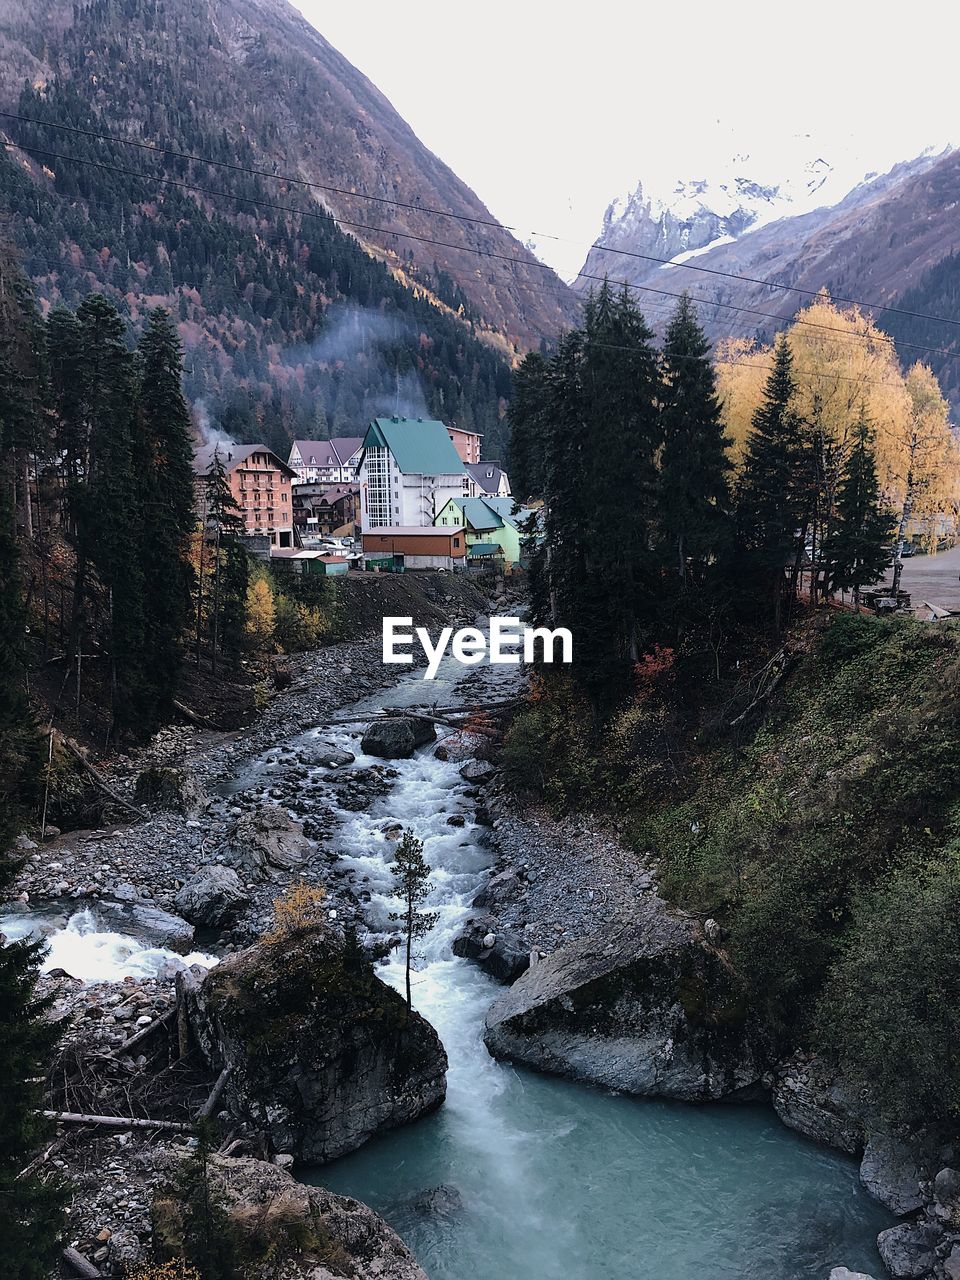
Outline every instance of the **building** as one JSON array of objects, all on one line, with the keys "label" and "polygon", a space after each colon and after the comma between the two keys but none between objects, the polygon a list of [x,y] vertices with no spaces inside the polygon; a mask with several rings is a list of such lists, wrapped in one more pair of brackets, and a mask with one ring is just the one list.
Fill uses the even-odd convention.
[{"label": "building", "polygon": [[215,454],[219,455],[233,496],[237,503],[247,534],[269,537],[271,547],[293,547],[297,540],[294,530],[292,492],[293,470],[263,443],[247,445],[223,444],[202,447],[195,452],[194,471],[199,478],[209,473]]},{"label": "building", "polygon": [[474,464],[480,462],[480,449],[481,437],[478,433],[461,428],[451,424],[446,429],[450,439],[461,461],[466,464]]},{"label": "building", "polygon": [[274,567],[285,571],[303,575],[332,576],[342,576],[347,574],[350,564],[348,558],[315,550],[303,549],[286,549],[276,551],[270,560]]},{"label": "building", "polygon": [[402,571],[406,569],[444,569],[451,570],[464,567],[466,558],[466,538],[463,530],[442,530],[432,527],[406,527],[399,526],[382,531],[366,532],[362,536],[363,557],[367,568],[379,568],[392,571]]},{"label": "building", "polygon": [[294,441],[287,464],[297,473],[297,483],[347,483],[357,480],[363,437],[340,437],[325,441]]},{"label": "building", "polygon": [[435,419],[375,418],[365,435],[360,471],[361,528],[364,533],[383,528],[424,528],[433,526],[438,512],[453,497],[469,497],[472,483],[444,425]]},{"label": "building", "polygon": [[488,460],[481,462],[467,464],[466,469],[477,488],[474,497],[509,497],[511,493],[509,478],[498,461]]},{"label": "building", "polygon": [[294,522],[301,535],[331,535],[355,537],[359,531],[360,509],[360,486],[358,482],[330,485],[319,483],[297,484],[293,485],[293,504]]},{"label": "building", "polygon": [[445,531],[450,528],[462,528],[465,535],[469,560],[500,559],[508,566],[519,564],[523,559],[526,539],[521,527],[530,518],[531,510],[524,508],[515,509],[516,505],[512,498],[453,498],[438,513],[436,524]]}]

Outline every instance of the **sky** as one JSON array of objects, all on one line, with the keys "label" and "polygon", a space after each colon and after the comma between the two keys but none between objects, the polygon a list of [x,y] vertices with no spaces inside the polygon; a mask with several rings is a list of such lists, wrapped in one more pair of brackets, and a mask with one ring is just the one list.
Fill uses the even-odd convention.
[{"label": "sky", "polygon": [[568,279],[576,273],[611,201],[643,183],[646,191],[669,192],[676,180],[735,170],[734,155],[747,175],[763,182],[807,156],[823,155],[850,188],[869,171],[882,172],[930,147],[960,142],[955,66],[960,10],[951,0],[916,0],[907,8],[873,0],[808,0],[802,5],[741,0],[735,7],[706,0],[649,3],[489,0],[475,6],[443,0],[417,0],[403,7],[390,0],[341,4],[294,0],[305,17],[382,91],[427,146],[444,160],[524,242],[535,236],[537,252]]}]

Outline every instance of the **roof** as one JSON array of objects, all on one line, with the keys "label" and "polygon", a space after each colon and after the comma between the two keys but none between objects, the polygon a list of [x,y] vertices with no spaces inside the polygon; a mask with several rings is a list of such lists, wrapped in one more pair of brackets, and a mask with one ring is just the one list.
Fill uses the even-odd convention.
[{"label": "roof", "polygon": [[505,474],[499,461],[491,461],[485,460],[478,463],[466,463],[466,469],[474,481],[483,489],[489,491],[495,491],[499,489],[501,477]]},{"label": "roof", "polygon": [[443,423],[436,419],[374,418],[364,439],[364,448],[385,447],[389,449],[401,471],[406,474],[464,474],[465,467],[454,447]]},{"label": "roof", "polygon": [[214,455],[218,453],[226,472],[231,472],[254,453],[266,453],[274,465],[290,477],[295,477],[296,473],[275,453],[269,447],[262,443],[239,445],[219,442],[213,445],[203,445],[195,451],[193,465],[195,473],[203,475],[209,471],[214,459]]},{"label": "roof", "polygon": [[531,510],[522,506],[514,513],[516,505],[515,500],[511,497],[487,497],[475,500],[481,502],[497,514],[503,522],[516,528],[527,520],[531,514]]},{"label": "roof", "polygon": [[463,536],[464,532],[463,527],[439,527],[431,525],[428,526],[386,526],[362,532],[362,539],[374,538],[407,537],[445,537],[450,538]]},{"label": "roof", "polygon": [[477,557],[495,555],[503,553],[503,549],[498,543],[479,542],[472,545],[468,550],[468,557]]},{"label": "roof", "polygon": [[363,442],[363,437],[337,437],[329,440],[319,441],[295,440],[292,445],[300,454],[304,466],[329,467],[340,467],[345,466],[351,456],[361,449]]}]

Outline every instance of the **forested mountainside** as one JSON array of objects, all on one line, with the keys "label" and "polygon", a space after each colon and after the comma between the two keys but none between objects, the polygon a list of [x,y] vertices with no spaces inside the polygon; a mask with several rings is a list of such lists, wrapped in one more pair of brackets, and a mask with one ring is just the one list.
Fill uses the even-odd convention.
[{"label": "forested mountainside", "polygon": [[[894,168],[889,174],[855,190],[838,205],[774,222],[696,254],[688,265],[665,266],[594,249],[583,269],[635,283],[654,323],[672,299],[656,292],[690,290],[711,339],[746,337],[768,342],[820,288],[826,288],[834,298],[851,298],[940,315],[950,314],[950,300],[956,290],[956,205],[960,195],[960,153],[953,151],[939,157],[924,156]],[[949,356],[924,353],[954,405],[960,404],[960,379],[955,358],[957,327],[899,316],[878,309],[873,316],[897,340],[948,350]],[[615,246],[656,254],[658,250],[616,241]],[[795,287],[805,293],[767,287],[763,280]],[[917,353],[904,344],[902,355],[909,361]]]},{"label": "forested mountainside", "polygon": [[[0,16],[0,108],[86,132],[65,132],[7,118],[0,121],[8,142],[0,174],[0,206],[44,305],[76,304],[94,288],[104,289],[137,328],[144,308],[164,303],[175,312],[186,351],[187,392],[231,435],[264,437],[280,448],[296,435],[344,432],[378,409],[425,410],[483,431],[495,452],[512,353],[554,334],[572,312],[573,295],[502,230],[300,186],[243,171],[252,168],[493,221],[476,197],[422,145],[379,93],[286,4],[276,0],[97,0],[76,6],[45,0],[37,7],[15,4]],[[101,141],[96,132],[159,145],[167,154]],[[478,247],[518,257],[518,267],[466,251]],[[388,230],[339,230],[336,219]],[[452,248],[401,238],[401,232],[447,242]],[[203,157],[231,168],[174,157],[169,151]]]}]

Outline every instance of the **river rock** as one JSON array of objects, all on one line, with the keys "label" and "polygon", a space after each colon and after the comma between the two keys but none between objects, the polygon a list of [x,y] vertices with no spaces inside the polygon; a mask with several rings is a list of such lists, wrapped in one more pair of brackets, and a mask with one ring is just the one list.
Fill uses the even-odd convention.
[{"label": "river rock", "polygon": [[520,879],[516,872],[510,869],[506,869],[495,874],[481,888],[475,896],[472,903],[473,907],[482,910],[499,910],[503,905],[512,901],[520,892]]},{"label": "river rock", "polygon": [[353,753],[326,743],[312,743],[299,749],[297,753],[297,758],[299,762],[310,767],[319,766],[330,768],[338,768],[354,763],[356,758]]},{"label": "river rock", "polygon": [[920,1182],[929,1180],[930,1173],[922,1167],[920,1156],[915,1148],[892,1137],[874,1134],[868,1139],[860,1168],[860,1181],[871,1195],[900,1217],[920,1209],[925,1201]]},{"label": "river rock", "polygon": [[385,718],[370,724],[365,731],[361,740],[361,750],[367,754],[389,759],[409,758],[418,747],[436,740],[436,729],[430,721],[414,716]]},{"label": "river rock", "polygon": [[302,825],[278,805],[261,804],[242,814],[237,820],[228,837],[225,853],[227,860],[244,872],[262,879],[271,874],[271,868],[290,871],[300,867],[312,851],[311,843],[304,833]]},{"label": "river rock", "polygon": [[[277,1165],[260,1160],[213,1155],[208,1164],[211,1197],[225,1214],[253,1257],[261,1256],[264,1261],[244,1264],[245,1280],[271,1280],[281,1272],[286,1280],[329,1280],[348,1275],[355,1280],[428,1280],[398,1235],[368,1207],[355,1199],[339,1196],[323,1188],[303,1185]],[[158,1193],[153,1204],[154,1239],[168,1256],[176,1257],[182,1252],[184,1216],[177,1190],[179,1165],[170,1157],[166,1188]]]},{"label": "river rock", "polygon": [[858,1156],[864,1148],[864,1120],[861,1107],[850,1089],[819,1060],[800,1060],[794,1059],[777,1069],[771,1096],[774,1109],[782,1122],[810,1139]]},{"label": "river rock", "polygon": [[479,759],[472,759],[463,764],[459,771],[460,776],[465,780],[472,783],[482,783],[487,781],[494,775],[495,767],[491,762]]},{"label": "river rock", "polygon": [[425,1216],[438,1217],[450,1217],[464,1210],[464,1202],[462,1194],[457,1188],[446,1184],[441,1185],[416,1194],[410,1201],[410,1205],[416,1212]]},{"label": "river rock", "polygon": [[579,940],[549,955],[524,973],[488,1012],[484,1038],[491,1053],[542,1069],[630,1093],[697,1102],[714,1100],[749,1089],[760,1081],[761,1065],[740,987],[723,958],[705,944],[696,923],[668,910],[658,898],[638,901],[635,922],[621,930]]},{"label": "river rock", "polygon": [[916,1280],[927,1275],[932,1269],[936,1260],[935,1250],[942,1237],[942,1231],[936,1226],[922,1222],[898,1225],[878,1233],[877,1245],[884,1264],[894,1280]]},{"label": "river rock", "polygon": [[375,1133],[407,1123],[440,1105],[445,1095],[446,1056],[436,1031],[417,1012],[408,1012],[403,997],[378,979],[366,959],[323,925],[272,935],[253,947],[230,956],[198,980],[192,973],[178,976],[198,1045],[211,1070],[233,1068],[225,1095],[230,1112],[267,1135],[271,1149],[313,1163],[331,1160],[360,1146]]},{"label": "river rock", "polygon": [[452,945],[453,954],[476,960],[484,970],[500,981],[512,983],[529,968],[530,958],[528,945],[510,930],[499,928],[493,916],[485,915],[469,919]]},{"label": "river rock", "polygon": [[477,735],[473,735],[467,732],[459,732],[450,735],[437,744],[434,754],[437,759],[447,762],[461,763],[474,757],[486,745],[485,740]]},{"label": "river rock", "polygon": [[236,872],[231,868],[218,864],[209,864],[202,867],[178,892],[175,899],[177,910],[189,921],[196,925],[218,928],[231,919],[249,902],[249,898]]},{"label": "river rock", "polygon": [[175,951],[188,951],[195,935],[193,925],[183,918],[155,907],[140,903],[101,901],[96,908],[99,923],[106,930],[132,935],[141,941],[161,945]]},{"label": "river rock", "polygon": [[870,1274],[859,1272],[854,1272],[843,1266],[831,1269],[829,1280],[875,1280]]},{"label": "river rock", "polygon": [[934,1213],[938,1220],[953,1227],[960,1226],[960,1171],[946,1166],[938,1172],[934,1180]]},{"label": "river rock", "polygon": [[152,766],[143,770],[137,778],[134,795],[134,802],[151,810],[174,810],[191,818],[204,811],[209,803],[209,798],[189,772],[177,768]]}]

